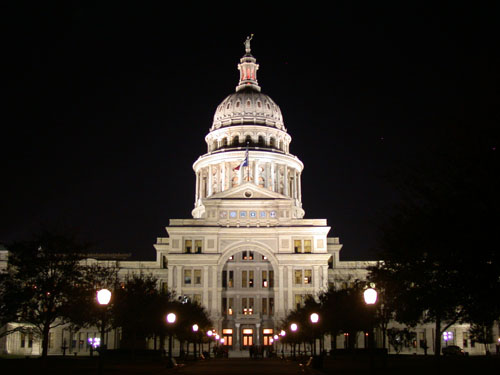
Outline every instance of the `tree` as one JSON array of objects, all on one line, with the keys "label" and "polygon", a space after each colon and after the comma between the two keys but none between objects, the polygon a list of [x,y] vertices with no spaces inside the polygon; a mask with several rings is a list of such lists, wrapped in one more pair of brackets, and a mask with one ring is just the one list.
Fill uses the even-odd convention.
[{"label": "tree", "polygon": [[488,356],[490,354],[488,344],[494,343],[494,341],[492,325],[489,322],[485,324],[472,323],[469,330],[470,338],[475,341],[484,344],[485,352]]},{"label": "tree", "polygon": [[48,353],[49,333],[52,328],[64,324],[69,321],[71,306],[76,290],[76,286],[82,281],[82,269],[79,264],[84,247],[72,236],[43,232],[32,240],[14,243],[9,247],[10,251],[7,272],[2,276],[0,315],[3,324],[10,322],[28,323],[34,326],[34,330],[42,339],[42,358],[46,357]]},{"label": "tree", "polygon": [[127,347],[133,349],[145,347],[146,339],[162,332],[162,329],[165,325],[165,316],[166,306],[172,302],[170,293],[166,293],[160,292],[157,286],[159,281],[152,275],[139,274],[129,274],[113,294],[113,302],[111,307],[114,327],[121,327],[123,330],[122,347]]},{"label": "tree", "polygon": [[435,322],[435,354],[439,357],[441,349],[441,334],[451,325],[457,322],[470,322],[477,320],[491,324],[500,314],[499,300],[491,297],[500,294],[500,261],[495,238],[500,216],[499,194],[500,186],[500,173],[498,155],[480,141],[476,144],[471,138],[464,142],[455,142],[452,147],[445,148],[442,153],[432,153],[432,157],[411,168],[402,169],[395,182],[401,193],[401,200],[388,217],[382,220],[379,255],[382,260],[378,266],[371,269],[369,278],[376,283],[385,285],[397,321],[410,325],[422,322]]},{"label": "tree", "polygon": [[331,335],[333,341],[332,348],[336,348],[336,343],[335,338],[340,333],[348,334],[350,339],[348,342],[349,348],[353,348],[355,344],[358,333],[362,331],[369,331],[371,323],[375,323],[373,313],[365,304],[363,298],[363,283],[356,281],[350,288],[338,289],[331,287],[324,293],[319,296],[322,314],[325,322],[325,331]]},{"label": "tree", "polygon": [[387,330],[387,334],[389,339],[389,344],[393,346],[398,355],[405,345],[406,347],[410,346],[412,342],[416,340],[416,334],[407,328],[401,329],[395,328],[391,328]]}]

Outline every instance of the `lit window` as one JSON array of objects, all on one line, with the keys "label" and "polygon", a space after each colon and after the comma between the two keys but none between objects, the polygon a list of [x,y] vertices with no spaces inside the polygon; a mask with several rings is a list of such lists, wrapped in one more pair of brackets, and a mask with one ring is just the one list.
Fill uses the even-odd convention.
[{"label": "lit window", "polygon": [[302,241],[300,240],[294,240],[294,252],[297,253],[302,253]]},{"label": "lit window", "polygon": [[195,285],[200,285],[201,283],[201,270],[194,270],[194,281]]},{"label": "lit window", "polygon": [[185,240],[184,252],[187,253],[191,253],[192,251],[192,240]]},{"label": "lit window", "polygon": [[195,249],[196,253],[201,253],[202,251],[202,240],[195,240]]},{"label": "lit window", "polygon": [[185,285],[189,285],[191,284],[192,272],[191,270],[184,270],[184,283]]},{"label": "lit window", "polygon": [[312,249],[312,241],[310,240],[304,240],[304,253],[311,253]]},{"label": "lit window", "polygon": [[295,270],[294,275],[295,273],[295,284],[302,284],[302,270]]},{"label": "lit window", "polygon": [[312,282],[312,270],[308,269],[307,269],[305,270],[304,271],[304,284],[311,284]]}]

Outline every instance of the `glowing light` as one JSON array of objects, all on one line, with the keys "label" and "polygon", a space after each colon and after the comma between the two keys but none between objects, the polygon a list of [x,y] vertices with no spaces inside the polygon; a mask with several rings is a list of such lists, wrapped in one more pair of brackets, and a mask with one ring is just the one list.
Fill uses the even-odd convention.
[{"label": "glowing light", "polygon": [[372,288],[369,288],[365,290],[363,294],[366,305],[367,304],[371,305],[376,303],[377,299],[377,294],[376,290]]},{"label": "glowing light", "polygon": [[207,336],[211,337],[213,333],[212,331],[208,331],[207,334]]},{"label": "glowing light", "polygon": [[110,291],[107,289],[102,289],[98,291],[97,292],[97,299],[98,303],[102,305],[106,305],[110,302],[111,296],[111,291]]},{"label": "glowing light", "polygon": [[193,332],[197,332],[199,328],[200,327],[196,324],[195,323],[192,327]]},{"label": "glowing light", "polygon": [[166,318],[167,322],[171,324],[175,322],[176,320],[176,314],[174,313],[169,313]]},{"label": "glowing light", "polygon": [[312,313],[310,316],[310,321],[315,324],[316,323],[319,321],[319,315],[316,313]]},{"label": "glowing light", "polygon": [[290,329],[294,332],[298,330],[298,327],[296,323],[292,323],[290,326]]},{"label": "glowing light", "polygon": [[282,337],[286,336],[286,332],[283,330],[281,330],[280,334]]}]

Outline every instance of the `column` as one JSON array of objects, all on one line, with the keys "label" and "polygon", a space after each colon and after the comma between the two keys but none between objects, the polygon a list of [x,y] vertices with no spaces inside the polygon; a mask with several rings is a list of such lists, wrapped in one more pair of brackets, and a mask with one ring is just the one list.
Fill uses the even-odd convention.
[{"label": "column", "polygon": [[183,282],[182,278],[183,274],[183,267],[176,267],[177,271],[176,273],[177,279],[176,289],[176,293],[178,296],[182,295],[182,288]]},{"label": "column", "polygon": [[325,290],[329,289],[328,288],[328,265],[323,265],[322,268],[323,273],[322,278],[322,283],[321,287]]},{"label": "column", "polygon": [[260,329],[261,325],[260,323],[256,323],[256,341],[257,345],[261,345],[260,338]]},{"label": "column", "polygon": [[203,306],[209,307],[209,267],[207,266],[203,266],[203,276],[202,274],[203,280],[203,298],[202,296]]},{"label": "column", "polygon": [[315,295],[318,294],[318,293],[320,289],[320,282],[319,267],[321,266],[313,266],[313,283],[315,294]]},{"label": "column", "polygon": [[276,314],[279,314],[280,317],[285,315],[285,309],[286,311],[284,300],[284,292],[285,294],[284,287],[285,283],[284,282],[284,267],[280,265],[279,267],[278,265],[278,273],[279,275],[277,280],[275,280],[275,289],[276,287],[276,283],[279,293],[278,297],[279,298],[275,299],[276,303]]},{"label": "column", "polygon": [[268,161],[266,164],[265,162],[265,186],[268,190],[271,185],[272,187],[271,182],[271,165]]},{"label": "column", "polygon": [[218,281],[217,266],[212,266],[212,298],[212,311],[217,313],[219,316],[221,312],[221,306],[220,302],[221,294],[219,290],[218,289]]},{"label": "column", "polygon": [[199,172],[196,172],[196,176],[195,193],[195,204],[196,206],[199,198]]},{"label": "column", "polygon": [[212,165],[209,165],[208,170],[208,187],[207,192],[208,190],[208,195],[206,196],[211,196],[212,194]]},{"label": "column", "polygon": [[283,191],[285,196],[289,196],[288,185],[289,185],[288,176],[288,168],[285,164],[284,169],[284,173],[283,177],[284,183],[284,191]]},{"label": "column", "polygon": [[220,180],[221,192],[225,190],[225,179],[226,175],[225,171],[226,167],[226,163],[221,163],[220,166]]},{"label": "column", "polygon": [[298,187],[298,198],[301,203],[301,173],[298,173],[298,183],[297,181]]},{"label": "column", "polygon": [[235,323],[235,331],[236,331],[234,347],[238,349],[236,350],[240,350],[241,349],[240,340],[240,323]]},{"label": "column", "polygon": [[287,270],[287,279],[288,287],[287,291],[288,297],[287,310],[291,310],[294,309],[293,288],[293,267],[288,265]]},{"label": "column", "polygon": [[270,171],[270,176],[272,191],[273,191],[277,192],[276,183],[275,184],[276,179],[275,164],[274,162],[271,162]]},{"label": "column", "polygon": [[258,171],[258,163],[256,159],[254,162],[254,178],[253,180],[255,185],[257,185],[259,184]]}]

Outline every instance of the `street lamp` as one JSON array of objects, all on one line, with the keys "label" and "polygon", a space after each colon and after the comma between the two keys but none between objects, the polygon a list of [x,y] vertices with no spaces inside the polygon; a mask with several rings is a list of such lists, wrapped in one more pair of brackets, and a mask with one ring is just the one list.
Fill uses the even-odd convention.
[{"label": "street lamp", "polygon": [[[369,322],[369,332],[368,343],[370,354],[370,371],[373,372],[373,356],[374,344],[373,313],[374,312],[370,311]],[[378,293],[374,288],[375,285],[372,282],[369,287],[370,288],[365,289],[363,295],[365,303],[368,307],[374,306],[377,301],[377,297]]]},{"label": "street lamp", "polygon": [[192,329],[195,335],[194,346],[194,358],[196,361],[197,353],[196,345],[197,337],[197,333],[199,329],[198,325],[196,324],[195,323],[192,327]]},{"label": "street lamp", "polygon": [[313,338],[314,342],[313,349],[313,355],[316,356],[316,342],[315,325],[318,323],[319,319],[319,315],[316,313],[312,313],[310,316],[310,320],[313,325]]},{"label": "street lamp", "polygon": [[[292,323],[290,326],[290,330],[291,330],[294,335],[298,329],[298,325],[296,323]],[[296,356],[296,343],[295,341],[296,337],[294,337],[293,344],[293,358],[297,357]]]},{"label": "street lamp", "polygon": [[102,312],[101,325],[99,354],[98,371],[99,375],[103,373],[103,359],[104,351],[106,348],[104,337],[105,332],[106,320],[106,306],[110,303],[112,293],[107,289],[102,289],[97,291],[96,297],[97,301],[102,307]]},{"label": "street lamp", "polygon": [[[169,357],[168,355],[169,361],[169,365],[172,365],[172,333],[170,329],[169,330]],[[175,323],[176,319],[176,314],[174,313],[168,313],[166,317],[166,320],[169,325],[171,325]]]}]

